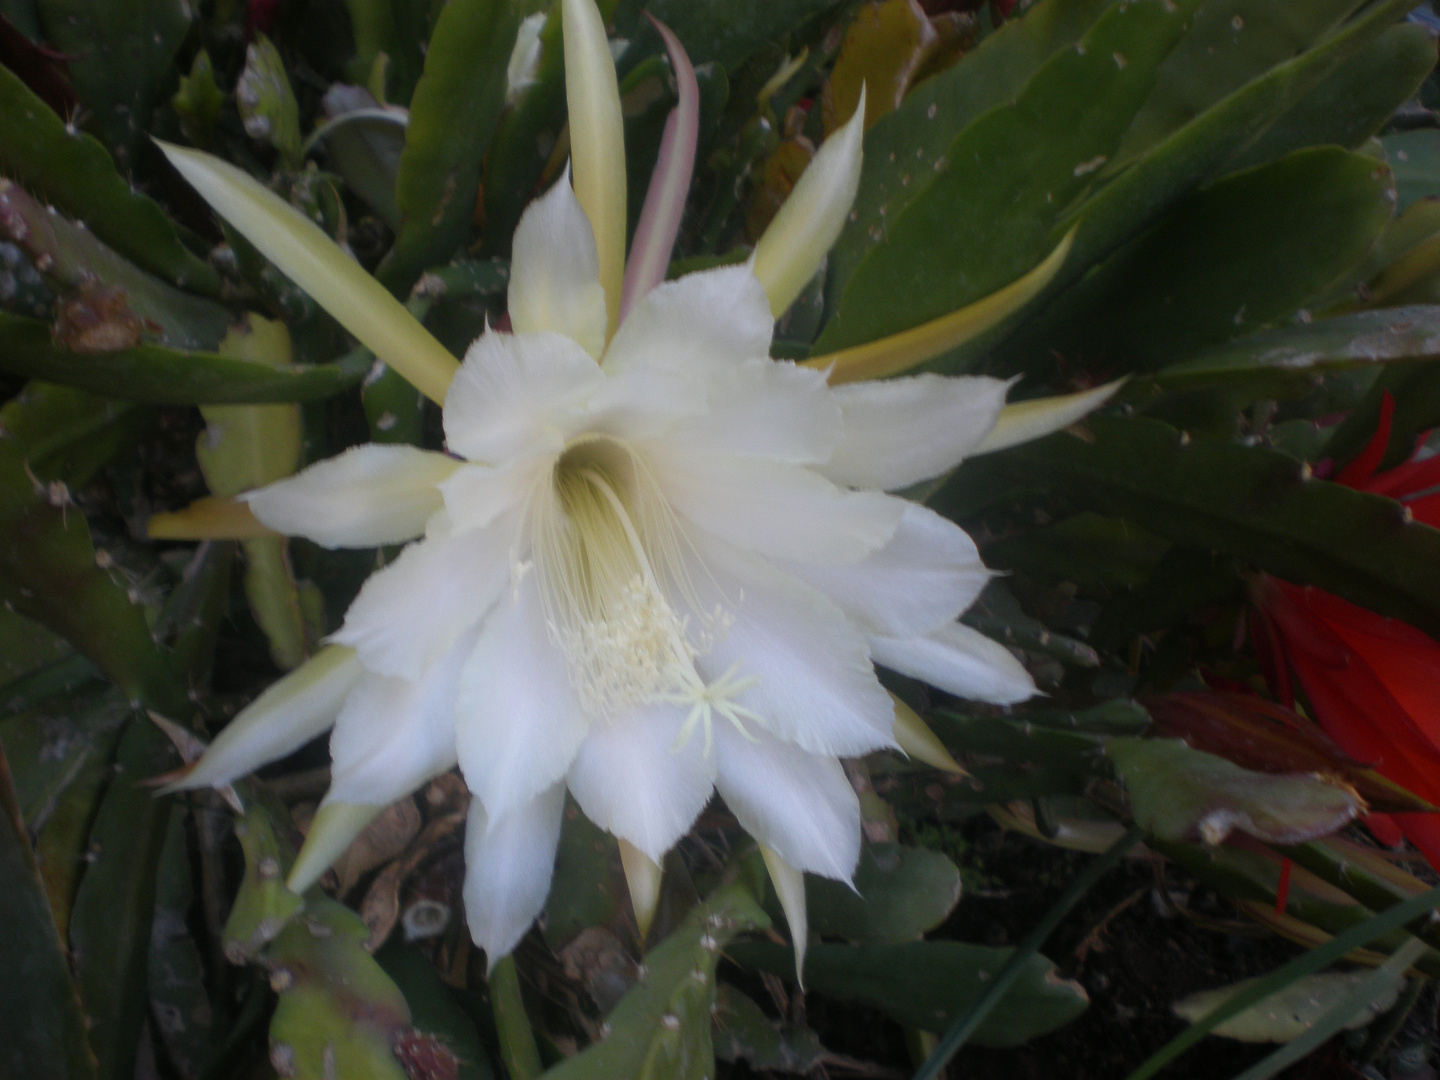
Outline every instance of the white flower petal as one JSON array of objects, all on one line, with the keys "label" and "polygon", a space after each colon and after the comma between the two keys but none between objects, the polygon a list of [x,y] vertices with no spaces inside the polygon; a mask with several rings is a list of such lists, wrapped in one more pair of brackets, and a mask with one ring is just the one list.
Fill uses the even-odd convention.
[{"label": "white flower petal", "polygon": [[471,799],[465,842],[466,873],[463,891],[467,920],[473,940],[486,951],[489,966],[514,948],[544,907],[549,890],[564,808],[564,784],[556,784],[502,818],[490,820],[480,799]]},{"label": "white flower petal", "polygon": [[903,638],[875,636],[870,639],[872,655],[875,662],[902,674],[922,680],[959,697],[1002,705],[1014,704],[1032,698],[1037,692],[1029,673],[1007,648],[962,624],[953,623],[922,636]]},{"label": "white flower petal", "polygon": [[305,537],[325,547],[365,547],[405,542],[422,534],[429,517],[443,504],[437,485],[448,477],[459,464],[448,456],[401,445],[366,444],[312,465],[296,475],[240,496],[263,524],[288,535]]},{"label": "white flower petal", "polygon": [[444,427],[449,450],[470,460],[502,465],[524,456],[560,452],[567,436],[567,419],[605,379],[593,359],[569,337],[553,333],[505,334],[488,330],[470,346],[462,367],[451,384],[444,411]]},{"label": "white flower petal", "polygon": [[858,188],[862,164],[865,99],[863,86],[859,104],[848,122],[825,141],[758,242],[751,260],[756,276],[763,282],[772,313],[779,318],[814,276],[843,227]]},{"label": "white flower petal", "polygon": [[469,661],[463,669],[456,704],[457,743],[462,770],[468,785],[495,818],[505,817],[565,775],[590,725],[573,689],[565,657],[549,636],[536,583],[536,573],[526,574],[515,595],[502,597],[488,618]]},{"label": "white flower petal", "polygon": [[446,531],[463,531],[487,527],[504,513],[520,504],[553,466],[555,458],[550,455],[542,455],[499,466],[464,463],[440,486],[445,508]]},{"label": "white flower petal", "polygon": [[875,676],[864,637],[852,627],[841,611],[815,589],[778,571],[762,560],[710,540],[696,545],[704,565],[692,575],[706,612],[718,603],[733,619],[697,661],[697,668],[708,681],[718,679],[735,667],[735,679],[757,678],[756,684],[736,694],[735,701],[759,715],[774,735],[814,753],[855,756],[893,745],[893,704]]},{"label": "white flower petal", "polygon": [[642,439],[664,434],[683,418],[703,413],[707,404],[704,384],[673,370],[632,368],[608,374],[603,384],[597,388],[586,404],[584,424],[588,431],[611,434],[626,439]]},{"label": "white flower petal", "polygon": [[522,216],[514,234],[508,304],[512,327],[519,333],[551,332],[565,335],[579,344],[593,359],[598,360],[605,346],[606,320],[605,296],[599,280],[599,262],[593,230],[571,187],[568,172],[546,194],[532,202]]},{"label": "white flower petal", "polygon": [[980,445],[995,424],[1004,404],[1009,382],[985,377],[946,377],[924,373],[918,376],[844,385],[833,390],[844,417],[844,429],[832,458],[818,470],[838,483],[862,489],[894,490],[929,479],[954,467],[962,458]]},{"label": "white flower petal", "polygon": [[823,373],[768,359],[748,360],[712,384],[705,413],[678,425],[672,436],[679,446],[704,454],[726,454],[744,458],[765,458],[789,464],[814,464],[831,458],[841,434],[841,414],[834,395],[827,385]]},{"label": "white flower petal", "polygon": [[456,764],[454,704],[460,669],[473,650],[479,628],[465,632],[419,681],[367,673],[348,697],[331,734],[332,782],[324,801],[387,806]]},{"label": "white flower petal", "polygon": [[770,461],[694,452],[670,438],[661,452],[649,454],[652,471],[673,508],[709,533],[739,547],[772,557],[822,564],[855,563],[888,542],[898,526],[905,502],[874,492],[846,492],[807,469]]},{"label": "white flower petal", "polygon": [[369,671],[414,680],[440,659],[463,631],[481,622],[508,582],[519,514],[515,512],[483,529],[433,536],[407,547],[395,562],[371,575],[348,611],[343,627],[328,640],[355,648]]},{"label": "white flower petal", "polygon": [[859,856],[861,838],[859,801],[839,762],[833,757],[808,753],[759,730],[749,741],[727,724],[716,727],[717,788],[729,809],[748,833],[795,869],[850,882]]},{"label": "white flower petal", "polygon": [[729,266],[688,274],[676,280],[658,285],[636,304],[612,339],[604,358],[605,370],[616,373],[635,367],[676,370],[700,381],[730,370],[745,360],[768,357],[773,325],[763,288],[747,266]]},{"label": "white flower petal", "polygon": [[328,729],[335,721],[345,699],[364,671],[354,650],[331,645],[275,683],[232,719],[185,776],[161,790],[166,792],[227,784],[267,763],[284,757]]},{"label": "white flower petal", "polygon": [[785,563],[783,569],[821,590],[867,633],[901,637],[922,634],[953,621],[973,603],[991,577],[970,537],[958,526],[923,506],[908,503],[900,524],[889,544],[859,562],[844,566],[815,566],[802,563]]},{"label": "white flower petal", "polygon": [[703,732],[694,730],[680,747],[674,745],[687,711],[679,705],[658,705],[641,708],[628,715],[594,722],[569,771],[568,786],[587,817],[600,827],[627,841],[656,863],[689,828],[710,797],[713,785],[713,762],[705,756]]}]

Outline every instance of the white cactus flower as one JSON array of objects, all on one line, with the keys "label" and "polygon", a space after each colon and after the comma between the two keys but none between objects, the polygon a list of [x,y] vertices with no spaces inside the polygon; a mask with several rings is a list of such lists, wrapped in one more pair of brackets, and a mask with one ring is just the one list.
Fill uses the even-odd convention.
[{"label": "white cactus flower", "polygon": [[[443,404],[447,454],[379,444],[360,446],[244,497],[262,524],[330,547],[413,543],[367,582],[325,651],[262,696],[224,731],[178,788],[227,783],[333,726],[333,782],[289,883],[298,890],[313,882],[377,810],[458,764],[473,797],[466,844],[466,908],[472,935],[493,960],[511,950],[546,902],[567,788],[590,819],[622,840],[629,860],[659,863],[715,793],[762,846],[803,949],[803,871],[849,881],[860,853],[860,806],[838,759],[897,746],[896,708],[876,677],[875,662],[963,697],[1009,705],[1035,692],[1027,672],[1006,649],[956,622],[990,577],[969,536],[935,512],[887,493],[947,472],[969,453],[1013,439],[996,431],[1008,384],[994,379],[923,376],[831,386],[829,369],[770,359],[773,319],[814,273],[849,209],[860,170],[862,110],[824,145],[754,260],[658,283],[678,224],[674,152],[663,151],[655,186],[670,193],[630,253],[656,269],[624,279],[624,184],[615,75],[592,0],[564,2],[576,183],[561,179],[525,213],[515,236],[508,300],[513,332],[486,331],[451,378],[442,350],[415,324],[398,329],[386,295],[272,197],[211,158],[170,147],[171,158],[211,202],[375,351]],[[1069,423],[1101,399],[1094,393],[1024,417],[1025,438]],[[673,143],[688,144],[683,50],[675,63],[682,87]]]}]

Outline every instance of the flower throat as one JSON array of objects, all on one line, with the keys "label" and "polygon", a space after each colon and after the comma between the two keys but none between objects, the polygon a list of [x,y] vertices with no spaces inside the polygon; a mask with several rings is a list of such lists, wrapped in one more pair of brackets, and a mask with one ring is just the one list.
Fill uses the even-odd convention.
[{"label": "flower throat", "polygon": [[625,446],[605,438],[575,444],[557,461],[548,490],[537,501],[535,520],[536,567],[547,630],[566,655],[570,676],[585,711],[595,718],[613,716],[638,706],[692,695],[705,688],[693,664],[707,646],[711,631],[726,618],[720,609],[705,619],[697,641],[691,642],[689,621],[669,602],[672,595],[690,611],[700,611],[685,565],[684,541],[672,514],[643,462]]}]

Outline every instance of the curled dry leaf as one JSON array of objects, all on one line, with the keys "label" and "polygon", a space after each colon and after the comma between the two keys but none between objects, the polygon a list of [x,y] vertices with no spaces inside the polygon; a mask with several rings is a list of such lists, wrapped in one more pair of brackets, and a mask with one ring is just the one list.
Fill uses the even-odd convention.
[{"label": "curled dry leaf", "polygon": [[421,829],[422,819],[412,797],[407,796],[388,807],[364,829],[333,867],[339,882],[339,895],[344,896],[365,874],[399,856]]},{"label": "curled dry leaf", "polygon": [[608,1013],[639,979],[639,969],[618,936],[607,927],[587,927],[558,953],[567,977],[583,985],[601,1012]]},{"label": "curled dry leaf", "polygon": [[463,805],[457,809],[432,820],[406,848],[384,868],[371,884],[360,906],[360,916],[369,930],[367,949],[373,953],[389,937],[401,915],[400,891],[409,875],[428,858],[435,849],[465,822],[465,809]]}]

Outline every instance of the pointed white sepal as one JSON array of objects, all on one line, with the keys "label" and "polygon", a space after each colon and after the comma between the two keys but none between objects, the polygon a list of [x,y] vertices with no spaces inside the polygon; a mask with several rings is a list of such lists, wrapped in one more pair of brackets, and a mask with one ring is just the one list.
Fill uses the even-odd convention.
[{"label": "pointed white sepal", "polygon": [[334,243],[316,224],[237,167],[209,154],[154,140],[172,164],[207,203],[369,349],[431,399],[440,403],[459,363],[391,293]]},{"label": "pointed white sepal", "polygon": [[565,786],[557,783],[501,819],[490,821],[480,797],[471,798],[465,836],[465,877],[463,897],[471,937],[487,954],[487,971],[493,971],[498,960],[510,953],[543,909],[549,890],[565,808]]},{"label": "pointed white sepal", "polygon": [[790,929],[795,957],[797,983],[804,991],[803,966],[808,944],[808,919],[804,877],[803,873],[791,866],[772,850],[761,845],[761,853]]},{"label": "pointed white sepal", "polygon": [[329,646],[274,684],[231,720],[188,774],[162,789],[162,793],[227,784],[267,763],[285,756],[332,727],[345,699],[363,671],[354,650],[343,646]]},{"label": "pointed white sepal", "polygon": [[663,877],[662,867],[639,849],[625,840],[617,838],[621,859],[642,945],[647,936],[658,904]]},{"label": "pointed white sepal", "polygon": [[1116,393],[1126,380],[1122,378],[1092,389],[1073,394],[1031,400],[1008,405],[1002,410],[994,426],[984,440],[969,453],[971,457],[1004,449],[1046,436],[1070,426],[1107,401]]},{"label": "pointed white sepal", "polygon": [[296,859],[286,883],[290,890],[298,894],[303,893],[321,877],[380,812],[383,806],[335,802],[322,802],[312,822],[304,844]]},{"label": "pointed white sepal", "polygon": [[865,91],[862,87],[859,103],[850,120],[825,141],[758,242],[751,260],[751,268],[764,286],[773,315],[777,318],[785,311],[819,270],[823,259],[840,234],[858,189],[863,157]]}]

